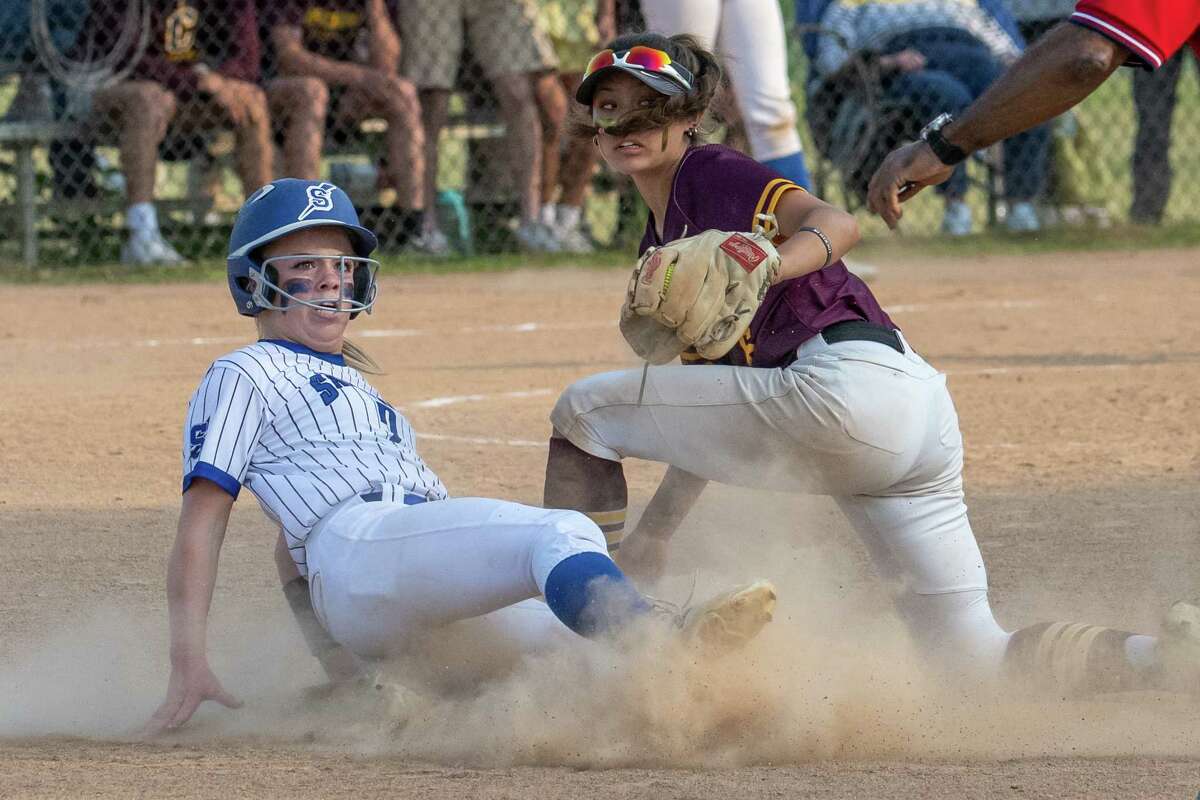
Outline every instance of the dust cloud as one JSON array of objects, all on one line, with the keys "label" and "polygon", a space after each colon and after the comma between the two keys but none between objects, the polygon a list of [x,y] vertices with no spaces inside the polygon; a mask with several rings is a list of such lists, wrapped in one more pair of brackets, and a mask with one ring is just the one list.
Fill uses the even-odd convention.
[{"label": "dust cloud", "polygon": [[[863,556],[842,533],[805,538],[803,546],[777,532],[784,526],[834,530],[820,505],[805,519],[760,518],[769,504],[753,503],[761,514],[734,530],[718,514],[690,527],[679,543],[675,569],[657,593],[682,601],[696,579],[696,597],[757,577],[770,577],[780,591],[775,621],[748,648],[719,659],[701,659],[664,633],[641,631],[618,647],[560,634],[539,652],[521,657],[477,623],[462,624],[415,648],[415,654],[386,671],[404,690],[366,688],[317,701],[304,694],[321,677],[282,605],[221,616],[210,637],[214,670],[246,706],[232,712],[209,702],[186,727],[162,741],[265,741],[346,754],[485,766],[528,765],[703,767],[800,763],[818,760],[988,760],[1038,756],[1193,755],[1200,751],[1200,735],[1188,704],[1164,695],[1128,694],[1091,702],[1047,702],[939,678],[913,651],[882,590],[865,572]],[[0,665],[0,737],[68,736],[133,739],[164,693],[168,671],[164,614],[103,607],[78,616]]]}]

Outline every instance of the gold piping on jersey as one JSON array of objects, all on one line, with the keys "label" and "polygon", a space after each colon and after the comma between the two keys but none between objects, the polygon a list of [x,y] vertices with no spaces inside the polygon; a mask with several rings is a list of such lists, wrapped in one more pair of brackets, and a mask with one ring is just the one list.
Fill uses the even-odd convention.
[{"label": "gold piping on jersey", "polygon": [[761,194],[752,216],[747,230],[752,230],[759,214],[762,213],[768,202],[772,193],[781,185],[791,183],[785,178],[775,178],[768,182]]},{"label": "gold piping on jersey", "polygon": [[[802,187],[785,178],[775,178],[768,182],[761,194],[750,223],[749,230],[753,228],[761,213],[774,214],[779,203],[784,194],[794,189],[804,191]],[[737,342],[744,356],[746,365],[752,367],[754,347],[750,331],[748,327]],[[774,244],[778,244],[785,237],[776,237]]]}]

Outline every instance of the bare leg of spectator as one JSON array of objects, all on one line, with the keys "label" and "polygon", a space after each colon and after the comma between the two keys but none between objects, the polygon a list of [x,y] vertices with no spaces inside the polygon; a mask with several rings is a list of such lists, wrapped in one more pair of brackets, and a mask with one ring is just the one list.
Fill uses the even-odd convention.
[{"label": "bare leg of spectator", "polygon": [[381,115],[387,122],[388,128],[386,136],[387,156],[386,172],[387,184],[396,190],[398,197],[397,202],[403,209],[418,210],[428,208],[428,197],[423,187],[424,183],[426,151],[420,104],[416,90],[412,83],[396,75],[390,75],[383,84],[384,90],[376,94],[369,94],[367,90],[359,87],[349,87],[340,99],[334,113],[339,121],[356,122],[370,115]]},{"label": "bare leg of spectator", "polygon": [[432,255],[441,256],[449,253],[449,244],[439,226],[436,214],[437,182],[440,132],[446,123],[450,91],[441,89],[422,89],[418,95],[423,133],[423,179],[422,184],[424,196],[421,232],[413,243],[417,250]]},{"label": "bare leg of spectator", "polygon": [[131,236],[122,248],[121,259],[123,263],[140,264],[182,264],[183,258],[162,238],[153,201],[158,149],[177,110],[175,95],[158,83],[151,81],[127,81],[97,92],[94,98],[94,111],[117,130],[122,170],[126,180],[128,207],[125,220]]},{"label": "bare leg of spectator", "polygon": [[159,145],[165,137],[167,126],[175,115],[177,106],[175,96],[160,84],[150,81],[127,81],[97,92],[95,96],[95,110],[117,128],[122,171],[125,176],[129,204],[148,203],[153,201],[155,175]]},{"label": "bare leg of spectator", "polygon": [[1134,70],[1133,93],[1137,116],[1137,127],[1132,158],[1133,196],[1130,215],[1132,221],[1142,224],[1158,224],[1161,220],[1169,195],[1173,177],[1169,157],[1171,123],[1176,103],[1176,89],[1182,70],[1184,55],[1183,50],[1154,71]]},{"label": "bare leg of spectator", "polygon": [[[563,248],[566,252],[581,253],[591,252],[594,248],[591,241],[585,233],[582,224],[584,202],[595,168],[597,158],[595,146],[589,140],[570,137],[563,153],[560,176],[561,190],[556,213],[556,233]],[[560,76],[568,97],[572,97],[582,77],[581,73]]]},{"label": "bare leg of spectator", "polygon": [[542,162],[540,195],[543,202],[541,211],[543,223],[553,227],[555,221],[554,198],[559,182],[561,163],[561,133],[567,111],[567,96],[557,74],[545,73],[535,79],[535,89],[542,126]]},{"label": "bare leg of spectator", "polygon": [[560,249],[548,230],[539,224],[538,216],[541,203],[540,182],[542,159],[542,132],[533,90],[533,75],[519,74],[496,81],[494,86],[500,114],[506,126],[506,139],[509,161],[520,196],[521,223],[516,233],[521,248],[532,251],[553,252]]},{"label": "bare leg of spectator", "polygon": [[324,82],[316,77],[296,77],[275,78],[266,86],[272,120],[282,128],[284,176],[313,180],[319,178],[321,150],[328,107],[329,92]]},{"label": "bare leg of spectator", "polygon": [[236,102],[241,108],[237,111],[227,106],[224,109],[234,123],[238,171],[243,187],[243,193],[247,196],[271,181],[274,155],[270,129],[270,120],[265,93],[256,85],[241,82]]}]

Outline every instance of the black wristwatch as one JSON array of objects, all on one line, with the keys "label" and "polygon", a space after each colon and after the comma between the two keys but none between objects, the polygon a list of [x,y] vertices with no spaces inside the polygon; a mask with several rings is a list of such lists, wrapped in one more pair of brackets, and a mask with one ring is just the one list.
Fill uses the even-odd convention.
[{"label": "black wristwatch", "polygon": [[941,162],[947,166],[955,166],[967,158],[967,152],[946,140],[942,133],[942,129],[954,119],[950,113],[942,113],[929,122],[920,132],[920,139],[926,142]]}]

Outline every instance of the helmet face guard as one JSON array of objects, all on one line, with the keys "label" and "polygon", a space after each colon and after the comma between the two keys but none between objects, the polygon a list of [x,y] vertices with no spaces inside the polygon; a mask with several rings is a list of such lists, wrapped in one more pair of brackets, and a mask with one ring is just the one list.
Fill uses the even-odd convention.
[{"label": "helmet face guard", "polygon": [[[320,310],[351,314],[351,320],[362,312],[371,313],[377,294],[376,278],[380,265],[378,261],[364,257],[341,255],[287,254],[266,259],[259,265],[253,265],[248,269],[252,301],[259,310],[286,311],[297,306],[305,306]],[[319,270],[321,265],[332,262],[338,273],[337,293],[332,296],[320,296],[314,278],[304,274],[310,270]],[[285,268],[288,276],[281,283],[280,274]]]},{"label": "helmet face guard", "polygon": [[[285,310],[296,305],[306,305],[326,310],[347,312],[353,320],[361,311],[371,311],[377,291],[375,279],[380,264],[369,257],[379,243],[374,233],[361,225],[353,203],[343,190],[328,182],[281,178],[260,188],[248,198],[239,213],[231,233],[226,263],[229,289],[239,315],[254,316],[265,310]],[[337,297],[311,297],[315,283],[290,287],[294,271],[289,270],[282,286],[279,276],[284,273],[277,258],[263,261],[261,254],[269,244],[294,232],[320,226],[336,227],[347,232],[353,249],[351,255],[286,255],[292,265],[297,258],[312,260],[317,264],[337,258],[340,277]]]}]

